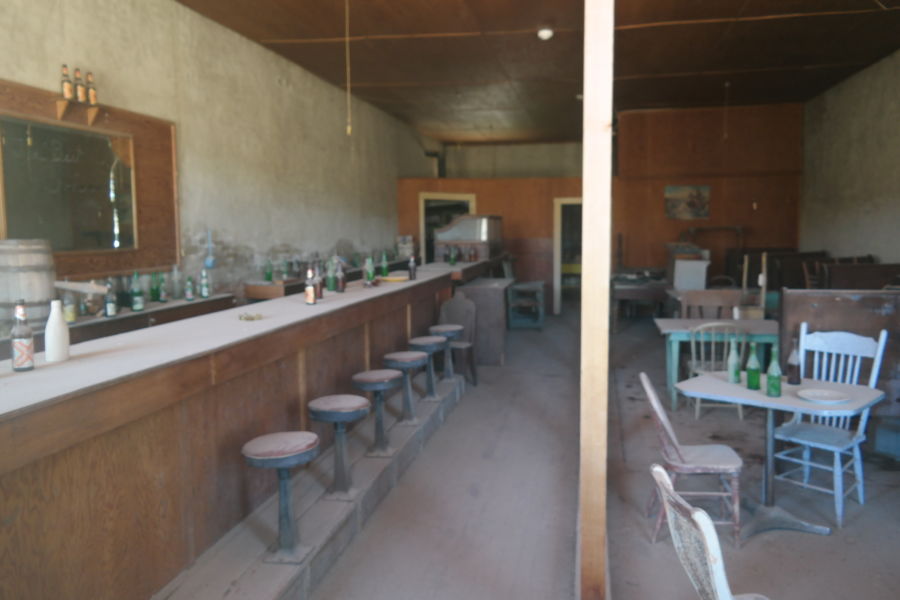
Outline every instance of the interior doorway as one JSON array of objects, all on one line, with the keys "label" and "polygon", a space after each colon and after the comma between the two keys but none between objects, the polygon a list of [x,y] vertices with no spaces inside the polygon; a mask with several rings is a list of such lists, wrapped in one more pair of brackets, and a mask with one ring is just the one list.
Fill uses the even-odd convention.
[{"label": "interior doorway", "polygon": [[553,287],[553,314],[561,313],[563,297],[580,298],[582,261],[582,240],[581,236],[582,214],[582,198],[554,198],[554,228],[553,251],[554,280]]},{"label": "interior doorway", "polygon": [[419,251],[420,259],[425,263],[434,262],[434,231],[448,224],[456,217],[463,214],[474,214],[476,210],[475,194],[468,194],[433,192],[420,192],[419,197],[420,233],[419,240],[421,241]]}]

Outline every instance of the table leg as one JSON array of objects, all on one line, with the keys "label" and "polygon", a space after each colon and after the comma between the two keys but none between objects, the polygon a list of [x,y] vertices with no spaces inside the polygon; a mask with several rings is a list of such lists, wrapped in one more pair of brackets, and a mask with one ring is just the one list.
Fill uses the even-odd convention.
[{"label": "table leg", "polygon": [[667,369],[667,385],[672,411],[676,410],[678,401],[677,392],[675,386],[677,382],[678,367],[680,359],[680,341],[670,334],[667,338],[666,365]]}]

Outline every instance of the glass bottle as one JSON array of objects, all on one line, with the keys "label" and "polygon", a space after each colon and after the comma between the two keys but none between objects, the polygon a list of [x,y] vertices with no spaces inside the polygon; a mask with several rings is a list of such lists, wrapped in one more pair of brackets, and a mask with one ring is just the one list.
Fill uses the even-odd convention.
[{"label": "glass bottle", "polygon": [[367,256],[365,260],[365,280],[367,286],[371,286],[375,278],[375,271],[373,259],[371,256]]},{"label": "glass bottle", "polygon": [[63,294],[62,303],[64,320],[68,323],[72,323],[76,321],[77,317],[77,306],[73,292],[69,290],[65,290]]},{"label": "glass bottle", "polygon": [[159,278],[158,273],[155,272],[151,274],[150,295],[150,301],[159,301]]},{"label": "glass bottle", "polygon": [[792,342],[792,349],[787,362],[787,383],[791,385],[800,385],[801,383],[800,363],[797,338],[794,338]]},{"label": "glass bottle", "polygon": [[316,304],[317,298],[317,294],[314,274],[312,268],[307,268],[307,275],[305,283],[305,304],[312,305]]},{"label": "glass bottle", "polygon": [[194,284],[192,276],[188,276],[185,283],[184,292],[184,299],[187,301],[192,301],[195,299],[194,292]]},{"label": "glass bottle", "polygon": [[740,355],[736,338],[731,338],[729,352],[727,359],[727,363],[728,381],[731,383],[740,383],[741,379],[741,366]]},{"label": "glass bottle", "polygon": [[64,100],[74,100],[75,95],[72,81],[69,75],[69,72],[67,64],[62,64],[61,93]]},{"label": "glass bottle", "polygon": [[385,251],[382,251],[381,262],[381,273],[382,277],[387,277],[389,274],[389,266]]},{"label": "glass bottle", "polygon": [[132,311],[136,312],[144,310],[145,304],[145,299],[143,290],[140,283],[140,279],[137,271],[135,271],[133,275],[130,289],[131,305]]},{"label": "glass bottle", "polygon": [[92,72],[86,72],[87,87],[87,101],[90,106],[98,106],[98,97],[96,88],[94,84],[94,80]]},{"label": "glass bottle", "polygon": [[273,266],[271,260],[267,260],[266,264],[264,268],[264,280],[269,282],[273,281]]},{"label": "glass bottle", "polygon": [[159,283],[159,302],[164,303],[168,301],[168,292],[166,286],[166,279],[164,274],[160,274]]},{"label": "glass bottle", "polygon": [[757,351],[756,342],[751,342],[749,356],[746,367],[747,375],[747,388],[753,390],[759,390],[760,388],[761,365],[757,355]]},{"label": "glass bottle", "polygon": [[113,317],[117,315],[118,304],[116,294],[114,290],[114,282],[111,277],[107,279],[107,290],[104,296],[104,317]]},{"label": "glass bottle", "polygon": [[61,300],[52,300],[50,312],[44,331],[45,358],[46,362],[61,362],[69,359],[69,353],[70,339],[68,326],[63,317],[62,312]]},{"label": "glass bottle", "polygon": [[316,262],[315,267],[313,280],[315,293],[317,299],[322,299],[324,295],[324,290],[323,279],[321,273],[321,267],[319,262]]},{"label": "glass bottle", "polygon": [[342,265],[340,261],[338,261],[335,277],[336,281],[336,291],[339,293],[343,293],[346,288],[346,283],[345,276]]},{"label": "glass bottle", "polygon": [[335,264],[338,260],[337,257],[333,257],[327,264],[326,269],[326,289],[329,291],[336,291],[336,273]]},{"label": "glass bottle", "polygon": [[206,269],[202,269],[200,275],[199,290],[199,294],[201,298],[210,298],[211,289],[209,275]]},{"label": "glass bottle", "polygon": [[410,256],[408,264],[408,268],[409,280],[416,280],[416,261],[414,256]]},{"label": "glass bottle", "polygon": [[82,79],[80,68],[76,67],[74,73],[75,77],[74,79],[75,97],[77,102],[82,103],[87,103],[87,92],[86,87]]},{"label": "glass bottle", "polygon": [[12,349],[11,355],[12,359],[11,363],[13,371],[28,371],[34,369],[34,344],[32,328],[28,325],[24,299],[21,299],[16,303],[14,315],[14,323],[10,334]]},{"label": "glass bottle", "polygon": [[451,265],[455,265],[457,261],[457,248],[454,246],[450,246],[449,253],[449,264]]},{"label": "glass bottle", "polygon": [[773,347],[771,360],[767,369],[766,376],[767,389],[766,390],[767,396],[774,397],[781,397],[781,378],[782,374],[778,358],[778,351],[777,347]]}]

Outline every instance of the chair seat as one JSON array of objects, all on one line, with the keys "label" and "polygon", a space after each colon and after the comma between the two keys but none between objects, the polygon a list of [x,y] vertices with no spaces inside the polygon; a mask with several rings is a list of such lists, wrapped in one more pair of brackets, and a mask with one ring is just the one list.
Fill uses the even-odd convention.
[{"label": "chair seat", "polygon": [[412,365],[416,365],[423,364],[428,358],[428,353],[421,351],[400,351],[386,354],[383,360],[398,363],[409,363]]},{"label": "chair seat", "polygon": [[700,472],[716,472],[729,473],[741,469],[743,462],[739,455],[729,446],[716,444],[708,445],[681,445],[681,452],[687,464],[669,463],[676,467],[682,467],[689,471]]},{"label": "chair seat", "polygon": [[272,433],[257,437],[244,444],[242,448],[242,453],[245,457],[255,459],[279,459],[286,458],[304,453],[318,446],[318,436],[314,433],[306,431],[291,431]]},{"label": "chair seat", "polygon": [[346,413],[369,409],[370,403],[368,399],[362,396],[347,394],[339,394],[317,398],[309,402],[308,407],[310,411],[319,412],[331,412]]},{"label": "chair seat", "polygon": [[387,383],[396,380],[401,379],[403,375],[401,371],[393,369],[376,369],[357,373],[352,376],[353,383],[369,384]]},{"label": "chair seat", "polygon": [[409,340],[409,345],[415,348],[426,352],[433,353],[444,349],[447,343],[447,339],[442,336],[421,336]]},{"label": "chair seat", "polygon": [[733,596],[733,600],[769,600],[769,598],[765,596],[758,594],[752,593],[747,594],[739,594]]},{"label": "chair seat", "polygon": [[451,341],[450,344],[451,348],[456,349],[468,349],[473,346],[472,342],[464,341]]},{"label": "chair seat", "polygon": [[433,335],[440,335],[450,333],[456,333],[460,332],[464,329],[462,325],[454,324],[440,324],[429,327],[429,332]]},{"label": "chair seat", "polygon": [[864,441],[865,437],[858,437],[856,431],[842,429],[825,425],[806,422],[790,423],[775,428],[775,439],[790,442],[797,443],[821,449],[835,451],[844,450]]}]

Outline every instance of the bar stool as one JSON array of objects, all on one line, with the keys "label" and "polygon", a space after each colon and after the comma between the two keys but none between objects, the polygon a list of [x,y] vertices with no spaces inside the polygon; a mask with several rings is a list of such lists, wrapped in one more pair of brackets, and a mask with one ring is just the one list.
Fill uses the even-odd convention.
[{"label": "bar stool", "polygon": [[444,350],[448,347],[448,342],[446,338],[442,336],[421,336],[409,340],[409,345],[412,350],[425,352],[428,354],[427,367],[427,385],[428,399],[435,401],[437,400],[435,371],[434,370],[433,356],[436,352]]},{"label": "bar stool", "polygon": [[346,458],[346,425],[365,417],[369,412],[371,404],[368,399],[362,396],[346,394],[326,396],[314,399],[308,405],[310,417],[316,421],[333,423],[335,435],[334,448],[334,478],[332,490],[332,494],[339,495],[348,495],[352,486],[351,473]]},{"label": "bar stool", "polygon": [[429,357],[428,353],[420,351],[403,351],[386,354],[383,361],[385,367],[402,371],[403,375],[403,413],[399,424],[408,425],[414,425],[417,423],[412,403],[412,399],[411,372],[415,369],[425,366],[428,362]]},{"label": "bar stool", "polygon": [[250,466],[276,469],[279,481],[279,511],[278,544],[280,551],[290,553],[296,548],[296,529],[292,514],[290,480],[290,469],[307,463],[317,456],[319,449],[318,435],[307,431],[288,431],[268,434],[257,437],[244,444],[241,451]]},{"label": "bar stool", "polygon": [[403,372],[393,369],[381,369],[361,372],[353,375],[352,380],[354,386],[361,390],[373,392],[375,408],[375,442],[373,448],[368,452],[368,456],[379,456],[384,457],[393,455],[393,450],[389,448],[389,441],[384,428],[384,391],[398,387],[402,382]]},{"label": "bar stool", "polygon": [[444,351],[444,368],[443,379],[453,380],[454,376],[452,354],[452,349],[449,343],[453,340],[460,337],[463,331],[463,326],[456,324],[442,324],[429,327],[429,334],[443,337],[447,339],[448,343]]}]

